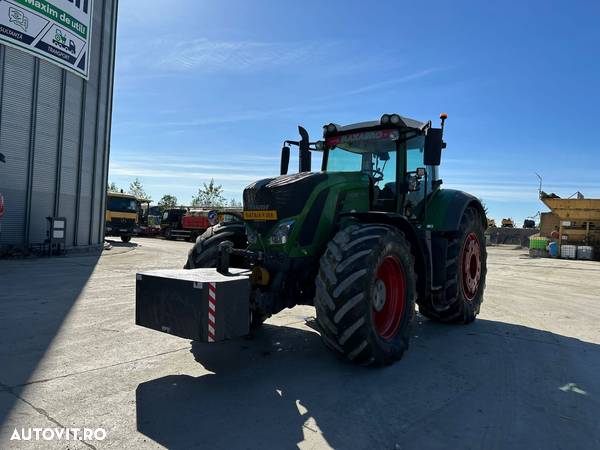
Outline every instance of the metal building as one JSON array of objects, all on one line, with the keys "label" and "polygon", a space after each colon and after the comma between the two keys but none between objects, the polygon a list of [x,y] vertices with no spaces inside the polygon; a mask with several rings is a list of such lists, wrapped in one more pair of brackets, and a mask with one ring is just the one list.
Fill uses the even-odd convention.
[{"label": "metal building", "polygon": [[[89,34],[90,38],[87,55],[88,79],[49,61],[17,48],[0,43],[0,153],[4,154],[7,163],[0,165],[0,192],[4,198],[4,215],[0,220],[0,249],[15,248],[30,248],[45,241],[47,234],[47,216],[66,217],[66,249],[98,247],[102,244],[104,232],[104,214],[109,152],[117,11],[117,0],[66,0],[91,8]],[[26,3],[16,0],[9,4],[16,7]]]}]

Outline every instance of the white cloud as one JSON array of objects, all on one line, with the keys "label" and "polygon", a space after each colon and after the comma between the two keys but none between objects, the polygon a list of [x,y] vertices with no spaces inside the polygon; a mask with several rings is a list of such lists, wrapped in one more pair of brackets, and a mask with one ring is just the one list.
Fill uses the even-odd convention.
[{"label": "white cloud", "polygon": [[267,68],[282,67],[301,64],[308,66],[331,52],[328,48],[335,45],[315,42],[277,43],[249,41],[221,41],[204,38],[179,39],[171,38],[155,38],[147,41],[142,49],[136,41],[125,41],[119,51],[117,70],[126,72],[133,68],[138,74],[142,68],[150,69],[154,76],[167,73],[180,72],[256,72]]},{"label": "white cloud", "polygon": [[140,165],[123,165],[116,162],[110,162],[109,177],[122,177],[141,178],[163,179],[192,180],[198,182],[202,182],[213,178],[219,181],[236,181],[251,182],[270,175],[266,173],[254,172],[247,171],[241,172],[230,171],[225,173],[214,171],[200,172],[185,170],[168,170],[151,168]]}]

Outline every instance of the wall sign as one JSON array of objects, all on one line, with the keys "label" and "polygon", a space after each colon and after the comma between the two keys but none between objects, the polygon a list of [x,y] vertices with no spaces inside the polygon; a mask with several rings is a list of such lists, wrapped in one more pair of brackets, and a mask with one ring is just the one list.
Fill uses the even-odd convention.
[{"label": "wall sign", "polygon": [[89,75],[89,57],[93,4],[93,0],[0,0],[0,42],[20,49],[57,64],[87,79]]}]

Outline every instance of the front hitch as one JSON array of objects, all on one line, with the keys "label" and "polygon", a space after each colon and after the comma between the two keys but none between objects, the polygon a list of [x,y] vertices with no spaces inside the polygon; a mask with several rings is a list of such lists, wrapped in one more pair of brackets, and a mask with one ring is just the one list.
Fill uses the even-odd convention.
[{"label": "front hitch", "polygon": [[218,249],[216,270],[223,275],[229,275],[230,261],[231,254],[243,257],[247,264],[250,266],[263,260],[264,253],[260,252],[255,252],[243,249],[237,249],[233,247],[235,245],[230,241],[224,241],[219,243],[217,249]]}]

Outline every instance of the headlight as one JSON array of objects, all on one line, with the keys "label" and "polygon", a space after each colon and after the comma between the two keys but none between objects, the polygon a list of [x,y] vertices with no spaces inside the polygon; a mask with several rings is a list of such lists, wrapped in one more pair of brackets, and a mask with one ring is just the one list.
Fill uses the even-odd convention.
[{"label": "headlight", "polygon": [[395,125],[399,125],[401,122],[401,117],[397,114],[393,114],[390,116],[390,120],[391,124]]},{"label": "headlight", "polygon": [[332,123],[331,123],[327,125],[327,131],[328,133],[332,133],[336,131],[337,131],[337,127]]},{"label": "headlight", "polygon": [[251,227],[247,225],[245,227],[246,236],[249,244],[255,244],[258,240],[258,235],[254,228]]},{"label": "headlight", "polygon": [[290,220],[281,223],[276,226],[269,239],[270,244],[286,244],[291,230],[295,221],[294,220]]}]

